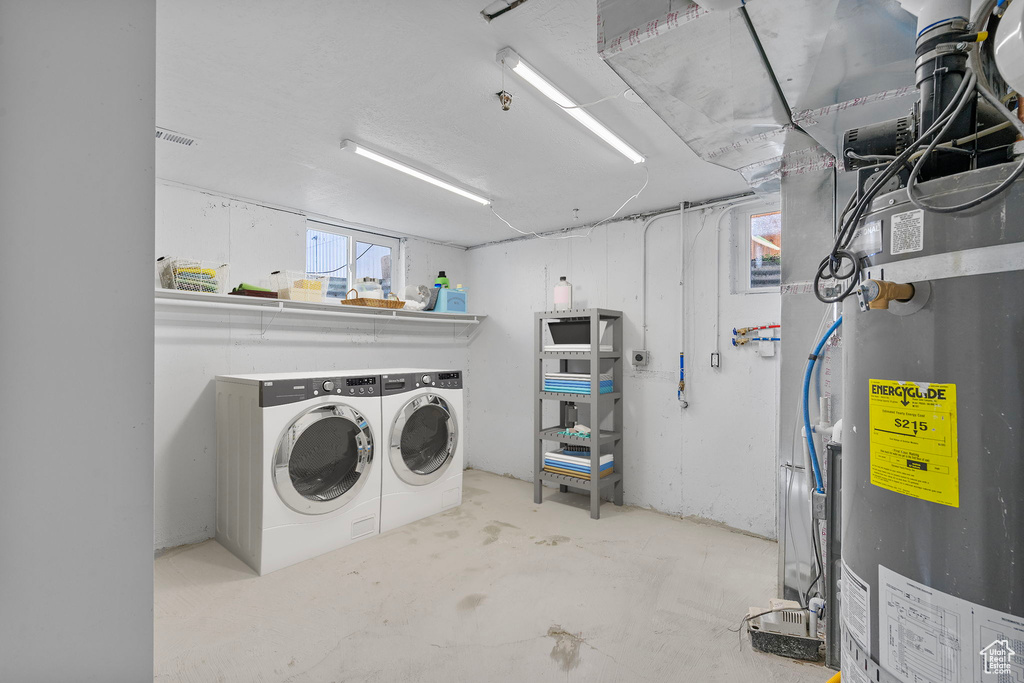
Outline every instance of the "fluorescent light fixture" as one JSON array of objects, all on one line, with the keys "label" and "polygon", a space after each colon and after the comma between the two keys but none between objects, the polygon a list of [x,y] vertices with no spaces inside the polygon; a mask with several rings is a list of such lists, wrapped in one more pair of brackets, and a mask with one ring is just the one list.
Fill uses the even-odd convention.
[{"label": "fluorescent light fixture", "polygon": [[492,202],[483,196],[467,190],[403,163],[368,148],[351,140],[343,140],[340,147],[344,150],[351,151],[358,155],[372,160],[396,170],[484,205],[488,205]]},{"label": "fluorescent light fixture", "polygon": [[752,236],[751,239],[756,243],[769,248],[777,251],[781,251],[781,247],[775,244],[763,237],[759,236]]},{"label": "fluorescent light fixture", "polygon": [[626,157],[635,164],[645,162],[644,156],[612,132],[527,63],[511,48],[506,47],[497,53],[496,58],[498,62],[503,64],[558,105],[568,114]]}]

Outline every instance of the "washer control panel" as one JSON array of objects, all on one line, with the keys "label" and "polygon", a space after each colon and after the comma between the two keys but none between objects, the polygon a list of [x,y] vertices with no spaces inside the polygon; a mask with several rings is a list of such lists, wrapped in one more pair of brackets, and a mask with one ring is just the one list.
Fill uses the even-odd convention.
[{"label": "washer control panel", "polygon": [[459,371],[431,371],[406,374],[395,374],[385,375],[381,377],[383,395],[393,395],[417,390],[425,388],[446,389],[463,389],[463,373]]},{"label": "washer control panel", "polygon": [[287,380],[264,381],[260,383],[259,407],[270,407],[332,396],[337,397],[376,397],[381,395],[381,382],[379,376],[368,376],[342,377],[315,377]]}]

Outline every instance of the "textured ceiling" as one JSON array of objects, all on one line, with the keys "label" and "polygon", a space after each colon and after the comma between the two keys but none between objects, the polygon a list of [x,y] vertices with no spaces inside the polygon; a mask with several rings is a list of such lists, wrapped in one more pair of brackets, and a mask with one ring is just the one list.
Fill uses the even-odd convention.
[{"label": "textured ceiling", "polygon": [[338,149],[342,139],[350,138],[474,188],[493,199],[495,210],[520,229],[541,232],[573,225],[576,207],[580,225],[605,218],[642,185],[649,169],[649,187],[622,212],[632,213],[744,191],[748,188],[737,173],[700,161],[652,110],[621,97],[590,107],[591,112],[648,157],[648,163],[634,166],[509,72],[504,87],[515,95],[511,111],[502,112],[494,94],[502,87],[502,72],[494,57],[499,48],[510,46],[580,103],[621,92],[626,86],[595,52],[595,0],[531,0],[488,24],[479,14],[487,0],[400,0],[389,2],[321,0],[161,0],[158,4],[157,49],[157,125],[197,137],[201,143],[192,149],[161,142],[157,146],[157,177],[394,231],[470,246],[516,235],[486,208]]}]

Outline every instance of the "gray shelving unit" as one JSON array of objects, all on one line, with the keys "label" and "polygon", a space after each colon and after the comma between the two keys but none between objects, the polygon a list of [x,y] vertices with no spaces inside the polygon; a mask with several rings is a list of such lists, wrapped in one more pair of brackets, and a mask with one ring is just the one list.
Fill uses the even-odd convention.
[{"label": "gray shelving unit", "polygon": [[[589,492],[591,517],[599,519],[602,490],[612,488],[612,502],[616,505],[623,505],[623,414],[622,391],[623,384],[622,311],[595,308],[540,312],[535,314],[535,418],[536,434],[534,460],[535,471],[534,496],[536,503],[543,503],[543,481],[558,483],[560,492],[576,489]],[[588,479],[544,471],[543,459],[546,443],[590,446],[591,472],[599,474]],[[543,391],[544,369],[557,360],[559,371],[566,372],[570,361],[589,361],[591,386],[589,395]],[[546,326],[549,321],[587,321],[590,329],[590,351],[544,351]],[[557,433],[565,430],[567,406],[570,402],[590,406],[591,438],[571,437]],[[600,373],[604,361],[611,361],[613,380],[613,393],[600,394]],[[543,425],[544,401],[558,401],[559,425]],[[612,351],[600,351],[600,324],[604,320],[611,329]],[[614,460],[614,472],[603,478],[599,476],[601,454],[612,453]],[[612,430],[599,430],[601,423],[610,413]]]}]

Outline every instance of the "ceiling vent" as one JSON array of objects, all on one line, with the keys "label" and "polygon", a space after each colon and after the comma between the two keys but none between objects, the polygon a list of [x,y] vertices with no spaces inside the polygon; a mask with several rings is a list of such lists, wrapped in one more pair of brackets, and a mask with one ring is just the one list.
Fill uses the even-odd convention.
[{"label": "ceiling vent", "polygon": [[494,19],[512,10],[526,2],[528,0],[496,0],[481,11],[481,15],[489,22]]},{"label": "ceiling vent", "polygon": [[157,127],[155,135],[157,140],[162,140],[179,145],[187,147],[195,147],[198,143],[198,139],[170,130]]}]

